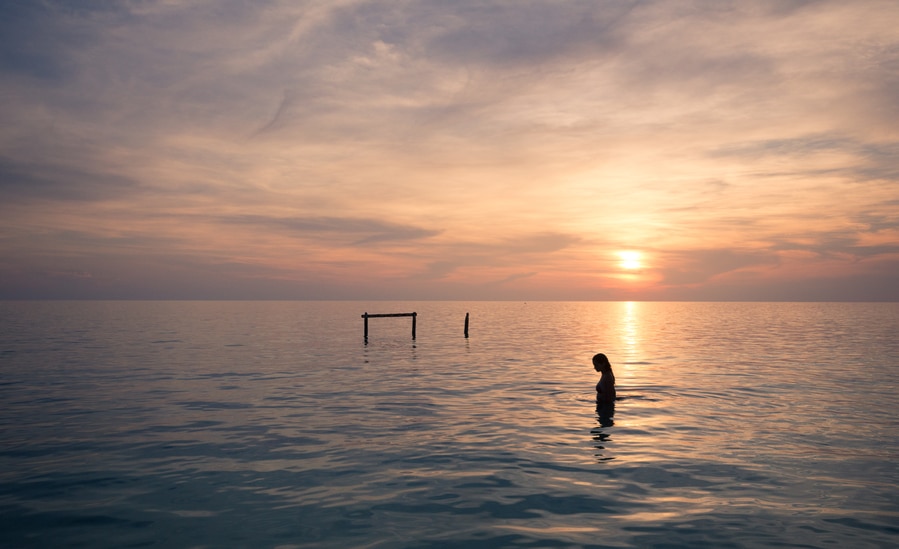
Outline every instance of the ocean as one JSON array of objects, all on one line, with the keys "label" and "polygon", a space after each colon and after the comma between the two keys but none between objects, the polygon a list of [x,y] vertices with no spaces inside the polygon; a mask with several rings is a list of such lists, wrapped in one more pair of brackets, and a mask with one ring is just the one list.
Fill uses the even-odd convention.
[{"label": "ocean", "polygon": [[[711,547],[899,547],[899,303],[422,302],[292,302],[14,301],[0,304],[0,547],[55,547],[276,548]],[[618,381],[614,413],[597,411],[591,356],[599,351],[608,355]],[[416,312],[416,339],[411,338],[411,317],[371,318],[366,342],[361,314]],[[465,313],[470,313],[469,337],[463,336]]]}]

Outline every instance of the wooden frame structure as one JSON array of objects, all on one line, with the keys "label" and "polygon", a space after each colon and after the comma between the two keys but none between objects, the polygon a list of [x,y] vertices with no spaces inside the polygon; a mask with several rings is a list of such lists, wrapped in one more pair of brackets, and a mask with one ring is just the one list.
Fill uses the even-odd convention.
[{"label": "wooden frame structure", "polygon": [[[361,315],[364,321],[364,339],[367,344],[369,331],[368,322],[368,318],[400,317],[412,317],[412,339],[416,340],[416,328],[417,312],[405,313],[391,313],[371,314],[366,312]],[[466,312],[464,324],[464,337],[469,339],[469,313]]]},{"label": "wooden frame structure", "polygon": [[366,312],[361,316],[364,320],[364,337],[367,342],[369,330],[368,327],[368,319],[371,318],[396,317],[412,317],[412,339],[416,339],[416,326],[417,312],[405,313],[370,314]]}]

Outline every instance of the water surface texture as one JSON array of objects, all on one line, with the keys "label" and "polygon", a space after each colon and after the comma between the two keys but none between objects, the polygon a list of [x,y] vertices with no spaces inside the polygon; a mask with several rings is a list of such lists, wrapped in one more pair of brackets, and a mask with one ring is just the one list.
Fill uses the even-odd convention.
[{"label": "water surface texture", "polygon": [[[0,302],[0,529],[3,547],[424,547],[893,547],[899,544],[899,398],[899,304],[780,303],[138,302]],[[591,356],[599,350],[609,355],[617,376],[619,400],[612,418],[597,415]],[[417,312],[417,339],[411,340],[411,318],[371,318],[369,341],[364,343],[361,313]],[[463,338],[464,313],[471,312],[470,338]]]}]

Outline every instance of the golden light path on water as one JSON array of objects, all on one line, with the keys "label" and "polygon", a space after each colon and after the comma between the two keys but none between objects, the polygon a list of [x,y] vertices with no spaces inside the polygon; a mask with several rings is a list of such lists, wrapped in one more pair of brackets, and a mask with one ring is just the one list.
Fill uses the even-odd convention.
[{"label": "golden light path on water", "polygon": [[638,361],[642,353],[640,346],[640,308],[641,304],[638,302],[629,301],[621,303],[623,310],[621,326],[621,339],[625,353],[624,359],[627,363]]}]

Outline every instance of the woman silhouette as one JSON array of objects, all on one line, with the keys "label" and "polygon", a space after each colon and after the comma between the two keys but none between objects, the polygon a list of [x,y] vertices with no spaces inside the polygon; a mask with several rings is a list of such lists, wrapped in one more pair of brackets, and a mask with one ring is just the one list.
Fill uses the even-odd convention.
[{"label": "woman silhouette", "polygon": [[606,405],[614,403],[616,398],[615,377],[610,363],[607,357],[602,353],[595,354],[592,360],[595,370],[601,373],[601,377],[596,386],[597,400],[597,405]]}]

